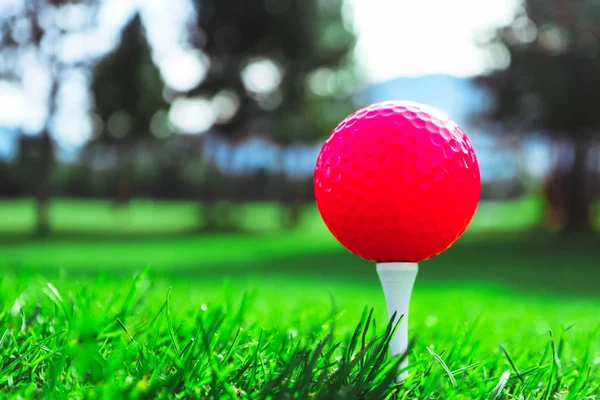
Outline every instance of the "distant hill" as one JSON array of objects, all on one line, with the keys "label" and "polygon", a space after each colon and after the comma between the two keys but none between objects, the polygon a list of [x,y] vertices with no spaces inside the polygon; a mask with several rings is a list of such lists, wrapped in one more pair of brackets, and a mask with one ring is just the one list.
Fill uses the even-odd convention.
[{"label": "distant hill", "polygon": [[453,119],[465,130],[471,130],[470,116],[475,112],[481,110],[489,101],[488,97],[468,79],[446,75],[426,75],[419,77],[401,77],[388,81],[372,85],[358,93],[356,97],[357,103],[362,106],[371,103],[390,100],[410,100],[426,104],[439,109]]}]

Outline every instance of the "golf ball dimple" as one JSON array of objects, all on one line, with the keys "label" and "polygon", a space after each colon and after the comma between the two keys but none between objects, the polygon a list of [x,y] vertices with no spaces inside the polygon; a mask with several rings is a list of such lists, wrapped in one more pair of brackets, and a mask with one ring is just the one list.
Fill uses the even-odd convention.
[{"label": "golf ball dimple", "polygon": [[473,217],[479,200],[481,186],[479,165],[472,145],[467,136],[455,122],[434,108],[411,101],[394,101],[374,104],[356,111],[341,122],[332,132],[320,151],[315,168],[314,185],[317,206],[325,224],[342,245],[364,259],[379,262],[418,262],[436,256],[448,248],[463,234]]}]

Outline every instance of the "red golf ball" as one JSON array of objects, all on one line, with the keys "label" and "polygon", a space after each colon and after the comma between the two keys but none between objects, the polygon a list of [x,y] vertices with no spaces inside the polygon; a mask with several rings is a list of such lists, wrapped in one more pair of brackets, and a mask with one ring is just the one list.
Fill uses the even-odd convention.
[{"label": "red golf ball", "polygon": [[473,217],[479,201],[481,184],[478,161],[471,143],[459,126],[444,114],[429,106],[409,101],[393,101],[377,103],[356,111],[341,122],[333,131],[322,147],[315,167],[314,186],[317,205],[326,226],[342,245],[360,257],[377,262],[417,262],[434,257],[450,247],[465,231]]}]

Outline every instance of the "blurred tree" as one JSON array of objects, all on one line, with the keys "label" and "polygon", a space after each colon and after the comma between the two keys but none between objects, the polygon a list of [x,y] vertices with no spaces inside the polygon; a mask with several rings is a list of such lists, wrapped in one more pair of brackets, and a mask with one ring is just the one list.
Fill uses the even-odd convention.
[{"label": "blurred tree", "polygon": [[[35,193],[40,196],[39,187],[41,179],[46,185],[43,193],[48,195],[49,176],[45,175],[40,179],[40,171],[46,171],[52,166],[51,161],[47,159],[48,155],[53,155],[55,146],[49,135],[33,136],[24,135],[19,138],[17,150],[15,157],[16,172],[17,171],[23,187],[27,193]],[[47,214],[41,215],[38,212],[38,218],[43,219],[37,223],[48,224]],[[40,233],[47,233],[48,225],[45,225]],[[38,198],[38,202],[48,202],[48,197],[41,199]],[[47,144],[44,142],[50,140]]]},{"label": "blurred tree", "polygon": [[124,28],[118,46],[95,66],[92,83],[95,111],[102,122],[102,129],[97,133],[97,137],[87,144],[88,149],[81,154],[92,156],[95,149],[101,152],[111,148],[115,148],[118,160],[115,175],[115,185],[114,189],[116,204],[127,204],[132,192],[133,154],[141,141],[154,140],[151,127],[152,118],[169,107],[163,96],[164,85],[159,71],[152,59],[151,49],[147,41],[145,31],[140,17],[137,13]]},{"label": "blurred tree", "polygon": [[[343,18],[342,0],[196,0],[200,33],[195,44],[208,56],[210,66],[204,81],[187,95],[211,99],[216,107],[216,120],[215,131],[233,143],[250,135],[268,136],[281,146],[280,168],[284,177],[283,158],[287,147],[296,143],[313,143],[326,136],[337,123],[352,111],[351,95],[355,89],[356,78],[350,56],[356,39]],[[284,221],[297,222],[300,205],[295,199],[294,186],[288,179],[279,199],[284,206]]]},{"label": "blurred tree", "polygon": [[[50,180],[54,156],[52,134],[54,129],[52,124],[59,110],[57,95],[67,73],[82,67],[86,62],[85,57],[68,57],[66,49],[73,44],[72,40],[94,24],[98,2],[93,0],[17,0],[3,6],[0,12],[0,79],[11,81],[16,84],[29,84],[33,81],[40,90],[44,90],[40,85],[40,75],[31,73],[31,67],[39,66],[43,68],[48,80],[46,116],[40,130],[40,135],[38,140],[28,142],[27,152],[36,156],[34,180],[37,214],[37,234],[46,235],[50,230],[48,211],[51,193]],[[77,19],[69,18],[69,11],[76,11]]]},{"label": "blurred tree", "polygon": [[504,133],[519,135],[544,134],[551,140],[554,155],[552,170],[548,176],[544,188],[547,206],[546,221],[556,228],[564,230],[579,229],[590,229],[592,222],[591,213],[593,201],[600,182],[598,174],[598,147],[593,145],[598,139],[600,120],[600,41],[600,2],[589,0],[575,2],[559,0],[526,0],[510,25],[497,30],[491,39],[485,44],[500,63],[506,65],[488,74],[475,78],[476,82],[493,94],[493,105],[479,116],[485,121],[500,124]]},{"label": "blurred tree", "polygon": [[5,198],[14,198],[23,195],[23,182],[19,178],[13,164],[4,160],[0,160],[0,197]]}]

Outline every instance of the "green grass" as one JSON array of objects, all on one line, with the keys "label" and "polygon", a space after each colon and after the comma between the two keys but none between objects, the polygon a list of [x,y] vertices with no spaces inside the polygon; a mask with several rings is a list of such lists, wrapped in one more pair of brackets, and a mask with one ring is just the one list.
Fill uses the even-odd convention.
[{"label": "green grass", "polygon": [[[598,301],[531,296],[492,286],[457,285],[441,287],[417,284],[411,306],[410,331],[416,342],[409,355],[409,378],[400,384],[394,382],[396,360],[387,354],[385,305],[377,286],[355,282],[303,279],[255,278],[223,284],[220,280],[197,282],[151,280],[144,274],[128,286],[121,280],[49,280],[39,276],[5,276],[2,286],[3,309],[0,320],[3,331],[0,341],[0,388],[4,394],[26,398],[326,398],[446,398],[477,399],[482,398],[585,399],[600,393],[600,370]],[[363,313],[373,309],[373,315],[367,324]],[[507,371],[511,374],[503,386],[499,384]],[[497,398],[492,394],[496,388],[501,389]]]},{"label": "green grass", "polygon": [[[97,200],[56,199],[51,203],[50,216],[54,233],[63,234],[83,233],[88,234],[118,234],[122,235],[185,232],[192,231],[197,228],[199,216],[199,206],[193,202],[169,201],[133,200],[127,209],[116,209],[109,201]],[[28,234],[35,229],[35,212],[34,201],[30,199],[0,201],[0,232],[7,234]],[[240,218],[241,228],[256,231],[263,231],[276,228],[277,209],[271,204],[252,204],[248,206],[236,207],[236,211],[241,212]],[[313,217],[313,223],[318,221]]]},{"label": "green grass", "polygon": [[[171,270],[179,268],[193,269],[208,266],[233,266],[264,262],[266,257],[292,257],[299,254],[338,252],[343,250],[326,229],[314,207],[307,207],[301,227],[283,234],[275,229],[277,224],[277,208],[270,204],[253,204],[240,207],[240,224],[245,234],[190,235],[197,222],[197,204],[182,202],[156,202],[140,200],[133,202],[128,210],[115,211],[107,201],[69,200],[57,200],[52,204],[51,217],[54,235],[47,240],[33,240],[34,206],[30,200],[0,202],[0,265],[25,267],[47,265],[82,269],[127,269],[143,267],[150,264],[158,269]],[[482,203],[469,229],[467,236],[490,229],[511,230],[530,228],[539,218],[539,202],[533,198],[500,205]]]},{"label": "green grass", "polygon": [[[400,384],[395,381],[397,359],[390,359],[386,346],[387,313],[374,266],[346,252],[330,237],[314,209],[308,209],[301,228],[278,233],[273,222],[276,211],[271,205],[250,205],[244,210],[243,226],[259,229],[232,235],[181,235],[195,225],[195,204],[135,201],[126,225],[118,225],[108,203],[59,200],[51,209],[57,234],[41,241],[28,236],[27,218],[32,218],[30,201],[0,203],[0,326],[0,393],[12,398],[273,398],[362,399],[377,398],[426,399],[600,399],[599,247],[597,237],[544,235],[528,229],[539,219],[539,202],[527,199],[509,204],[482,204],[468,233],[446,253],[422,263],[411,303],[409,331],[414,343],[409,355],[409,378]],[[138,276],[147,265],[150,269]]]},{"label": "green grass", "polygon": [[[198,218],[198,205],[192,202],[140,200],[133,200],[127,210],[116,210],[110,202],[102,200],[88,200],[56,199],[51,203],[50,216],[55,233],[62,234],[86,233],[91,234],[157,234],[196,230]],[[540,201],[533,196],[503,204],[500,208],[496,203],[481,203],[470,230],[527,228],[535,224],[540,218]],[[11,234],[29,234],[35,227],[35,210],[33,200],[27,199],[0,201],[0,233]],[[245,230],[262,232],[277,229],[278,209],[271,204],[250,204],[236,207],[241,228]],[[311,229],[320,230],[322,223],[314,207],[307,207],[304,224]]]}]

